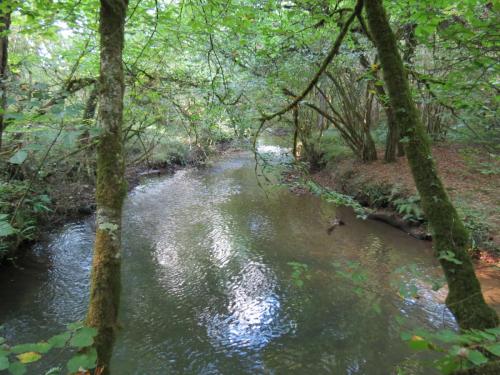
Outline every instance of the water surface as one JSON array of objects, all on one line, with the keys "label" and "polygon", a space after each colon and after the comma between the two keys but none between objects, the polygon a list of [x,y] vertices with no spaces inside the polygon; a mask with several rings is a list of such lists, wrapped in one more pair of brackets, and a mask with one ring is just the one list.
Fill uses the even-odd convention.
[{"label": "water surface", "polygon": [[[255,179],[253,159],[248,152],[228,154],[210,168],[182,170],[171,176],[151,181],[134,189],[127,198],[124,210],[122,298],[121,321],[123,326],[116,344],[112,367],[117,374],[387,374],[414,356],[401,341],[399,317],[405,318],[404,328],[453,326],[453,320],[425,280],[414,275],[415,270],[421,275],[437,277],[440,273],[429,246],[381,223],[356,219],[349,210],[339,209],[313,196],[294,194],[283,188],[259,188]],[[87,306],[93,230],[91,219],[69,224],[46,242],[35,247],[33,261],[24,264],[25,269],[0,275],[0,321],[4,326],[4,334],[10,342],[25,342],[43,339],[62,330],[65,324],[83,318]],[[368,278],[364,291],[355,292],[352,281],[337,274],[335,264],[361,264]],[[419,298],[400,297],[397,292],[402,285],[416,285],[419,289]],[[327,234],[329,223],[337,215],[347,224]],[[298,278],[293,276],[293,264],[305,264],[308,270]],[[402,267],[412,263],[414,270]],[[39,367],[32,374],[43,373]]]}]

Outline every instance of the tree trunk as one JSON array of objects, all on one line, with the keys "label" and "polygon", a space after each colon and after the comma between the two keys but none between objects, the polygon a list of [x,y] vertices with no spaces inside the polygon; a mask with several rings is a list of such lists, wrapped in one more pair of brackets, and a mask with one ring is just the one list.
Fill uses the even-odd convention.
[{"label": "tree trunk", "polygon": [[96,238],[94,248],[89,309],[86,322],[89,326],[97,328],[98,332],[95,342],[98,357],[97,364],[101,374],[109,374],[109,367],[117,326],[117,319],[120,297],[121,227],[122,204],[126,189],[124,178],[123,144],[122,135],[124,82],[122,55],[124,40],[124,23],[128,0],[101,0],[100,23],[101,48],[99,120],[102,131],[97,149],[97,175],[96,198],[97,207],[96,226]]},{"label": "tree trunk", "polygon": [[4,4],[6,0],[0,0],[0,6],[4,6],[0,19],[0,92],[0,151],[2,147],[3,135],[5,127],[5,114],[7,107],[7,84],[6,84],[8,69],[8,43],[9,45],[8,33],[10,29],[11,17],[11,10],[8,5],[6,8]]},{"label": "tree trunk", "polygon": [[363,162],[369,162],[377,160],[377,153],[374,140],[371,134],[372,111],[373,101],[373,95],[369,93],[368,86],[367,88],[366,109],[363,124],[363,135],[362,158]]},{"label": "tree trunk", "polygon": [[391,108],[386,108],[387,122],[387,129],[386,144],[384,158],[385,162],[390,163],[396,161],[397,150],[399,138],[399,132],[396,125],[394,127],[395,121],[394,115]]},{"label": "tree trunk", "polygon": [[425,214],[433,231],[435,250],[445,274],[449,289],[446,304],[453,313],[462,329],[476,328],[481,329],[498,326],[498,315],[485,302],[468,253],[469,240],[467,232],[448,196],[439,177],[431,154],[430,143],[412,98],[407,78],[400,55],[381,0],[366,0],[365,4],[369,26],[380,57],[384,79],[387,85],[389,96],[402,136],[407,138],[406,151],[408,160],[422,203]]},{"label": "tree trunk", "polygon": [[298,117],[299,115],[298,108],[296,105],[293,109],[294,136],[293,139],[293,149],[292,151],[294,159],[297,160],[299,159],[298,141],[299,129],[299,121]]},{"label": "tree trunk", "polygon": [[88,99],[87,99],[84,111],[83,118],[84,121],[92,120],[94,118],[96,110],[98,100],[99,92],[99,86],[96,82],[93,87],[91,91]]},{"label": "tree trunk", "polygon": [[398,154],[397,152],[398,157],[406,156],[405,155],[405,150],[403,142],[401,142],[401,138],[400,137],[397,144],[397,148]]},{"label": "tree trunk", "polygon": [[365,127],[363,130],[364,132],[364,141],[362,151],[362,160],[365,162],[369,162],[376,161],[377,159],[377,153],[375,145],[375,143],[372,136],[371,135],[370,129]]}]

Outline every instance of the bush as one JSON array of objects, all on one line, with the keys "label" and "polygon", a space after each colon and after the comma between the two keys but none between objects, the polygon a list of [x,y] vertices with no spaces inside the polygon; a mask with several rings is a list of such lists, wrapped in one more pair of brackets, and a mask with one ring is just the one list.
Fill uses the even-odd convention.
[{"label": "bush", "polygon": [[352,151],[345,144],[336,131],[332,130],[328,130],[323,136],[321,146],[321,150],[323,153],[323,163],[327,164],[333,161],[338,158],[342,158],[352,156]]},{"label": "bush", "polygon": [[34,239],[38,231],[38,225],[40,220],[45,214],[51,210],[51,201],[48,195],[40,191],[35,191],[29,187],[29,183],[25,181],[13,180],[8,182],[0,180],[0,260],[4,258],[14,248],[18,246],[22,241]]}]

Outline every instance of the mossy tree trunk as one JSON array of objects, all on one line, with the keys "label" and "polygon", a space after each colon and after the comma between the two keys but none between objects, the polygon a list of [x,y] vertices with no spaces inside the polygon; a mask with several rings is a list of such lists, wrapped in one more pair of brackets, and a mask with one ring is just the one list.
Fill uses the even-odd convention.
[{"label": "mossy tree trunk", "polygon": [[5,4],[6,0],[0,0],[0,5],[2,8],[0,11],[0,149],[2,148],[3,134],[5,127],[5,113],[7,106],[7,84],[6,84],[8,68],[8,46],[9,42],[8,33],[10,29],[11,19],[11,11],[10,6]]},{"label": "mossy tree trunk", "polygon": [[97,149],[97,181],[96,192],[97,214],[96,238],[94,249],[91,282],[90,303],[86,323],[90,326],[97,328],[98,332],[95,342],[98,358],[98,368],[103,370],[100,374],[109,374],[109,367],[117,326],[117,320],[120,297],[121,230],[122,204],[125,192],[122,131],[123,113],[124,79],[122,60],[124,40],[124,24],[128,0],[101,0],[100,17],[100,34],[101,38],[100,59],[100,88],[98,120],[102,131]]},{"label": "mossy tree trunk", "polygon": [[467,251],[469,244],[468,234],[449,198],[439,177],[431,154],[430,143],[412,98],[407,78],[394,36],[381,0],[365,0],[365,6],[370,30],[378,51],[391,104],[401,131],[401,136],[407,139],[406,152],[409,163],[417,188],[422,200],[423,209],[433,231],[435,250],[445,274],[450,292],[445,302],[455,316],[460,327],[464,329],[474,328],[481,329],[498,326],[498,315],[485,303],[479,283],[474,272],[473,266]]}]

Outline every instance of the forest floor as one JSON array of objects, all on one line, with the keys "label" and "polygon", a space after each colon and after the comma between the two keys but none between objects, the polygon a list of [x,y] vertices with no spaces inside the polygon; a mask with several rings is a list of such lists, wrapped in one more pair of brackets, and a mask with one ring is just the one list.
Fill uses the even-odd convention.
[{"label": "forest floor", "polygon": [[[433,147],[433,154],[436,161],[439,173],[448,192],[471,233],[477,248],[476,255],[483,260],[500,265],[500,163],[481,149],[452,144],[442,144]],[[391,197],[399,197],[398,203],[417,196],[417,192],[406,158],[401,156],[395,163],[383,163],[383,153],[379,153],[379,161],[365,163],[349,158],[341,158],[332,163],[325,169],[312,175],[313,180],[323,186],[336,191],[353,196],[364,205],[373,206],[375,202],[380,202],[383,197],[390,202]]]}]

